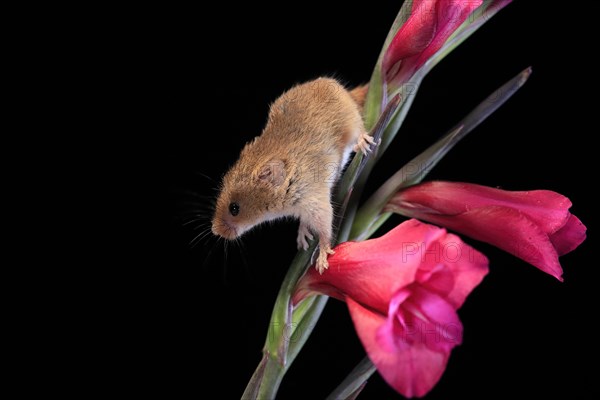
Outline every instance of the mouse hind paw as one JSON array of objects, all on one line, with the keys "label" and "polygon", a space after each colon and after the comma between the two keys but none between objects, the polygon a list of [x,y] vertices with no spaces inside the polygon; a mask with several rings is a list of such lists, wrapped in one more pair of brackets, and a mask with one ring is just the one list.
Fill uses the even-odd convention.
[{"label": "mouse hind paw", "polygon": [[315,265],[315,267],[319,273],[319,274],[323,274],[324,271],[329,268],[328,259],[327,261],[328,255],[336,254],[335,253],[334,249],[333,251],[330,246],[325,246],[327,247],[322,247],[319,252],[319,256]]}]

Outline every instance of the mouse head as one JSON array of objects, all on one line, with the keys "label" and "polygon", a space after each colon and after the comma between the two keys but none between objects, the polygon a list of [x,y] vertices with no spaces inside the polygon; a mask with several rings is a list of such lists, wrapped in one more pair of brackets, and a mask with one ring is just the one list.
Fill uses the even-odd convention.
[{"label": "mouse head", "polygon": [[251,164],[242,157],[223,178],[221,190],[217,200],[212,225],[212,232],[216,235],[229,239],[235,239],[256,225],[266,221],[274,219],[282,215],[284,205],[285,185],[286,178],[284,161],[276,159],[268,159],[267,161]]}]

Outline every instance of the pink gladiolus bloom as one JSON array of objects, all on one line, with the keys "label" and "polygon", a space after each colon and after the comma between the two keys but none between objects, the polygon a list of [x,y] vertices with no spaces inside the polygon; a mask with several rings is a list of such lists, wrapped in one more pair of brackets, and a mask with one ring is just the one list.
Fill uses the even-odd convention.
[{"label": "pink gladiolus bloom", "polygon": [[406,80],[444,45],[447,40],[466,19],[470,14],[482,4],[482,0],[414,0],[409,17],[399,30],[391,42],[384,57],[383,64],[383,71],[386,81],[390,82],[396,78],[402,82]]},{"label": "pink gladiolus bloom", "polygon": [[572,204],[568,198],[555,192],[543,190],[513,192],[472,184],[448,182],[427,182],[400,191],[390,201],[384,210],[397,212],[403,215],[424,220],[498,247],[526,261],[562,281],[562,269],[557,257],[570,252],[579,246],[586,238],[586,228],[580,220],[568,211]]},{"label": "pink gladiolus bloom", "polygon": [[300,281],[293,300],[295,304],[310,294],[323,293],[346,302],[359,337],[373,363],[386,381],[395,389],[406,397],[423,396],[437,383],[445,369],[452,348],[461,343],[463,328],[456,311],[488,272],[488,262],[485,256],[462,242],[457,236],[448,233],[443,229],[414,220],[403,223],[380,238],[359,242],[347,242],[335,247],[335,254],[329,257],[329,268],[322,276],[312,267]]}]

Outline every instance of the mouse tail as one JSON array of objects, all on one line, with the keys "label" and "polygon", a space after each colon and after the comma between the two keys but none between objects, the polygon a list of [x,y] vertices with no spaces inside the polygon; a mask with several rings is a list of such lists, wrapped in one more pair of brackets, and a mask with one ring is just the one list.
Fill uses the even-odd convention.
[{"label": "mouse tail", "polygon": [[361,110],[363,109],[367,94],[368,90],[368,84],[364,84],[366,85],[359,86],[349,91],[350,95],[357,104]]}]

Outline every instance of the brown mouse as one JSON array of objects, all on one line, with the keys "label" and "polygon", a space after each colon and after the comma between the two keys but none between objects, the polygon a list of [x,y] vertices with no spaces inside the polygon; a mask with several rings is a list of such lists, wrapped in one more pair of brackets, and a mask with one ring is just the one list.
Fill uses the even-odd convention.
[{"label": "brown mouse", "polygon": [[226,174],[223,179],[212,222],[212,233],[227,239],[234,239],[258,224],[283,217],[300,218],[300,224],[297,239],[298,248],[308,249],[307,239],[313,239],[312,232],[318,236],[320,249],[315,268],[321,273],[328,268],[327,256],[334,253],[331,248],[333,211],[331,203],[331,192],[352,150],[367,153],[374,141],[365,130],[361,114],[361,109],[367,90],[366,85],[349,91],[334,79],[320,78],[292,88],[279,97],[271,106],[266,126],[261,135],[245,145],[238,160]]}]

